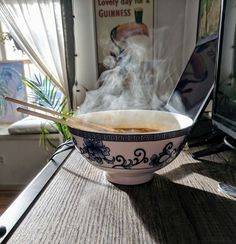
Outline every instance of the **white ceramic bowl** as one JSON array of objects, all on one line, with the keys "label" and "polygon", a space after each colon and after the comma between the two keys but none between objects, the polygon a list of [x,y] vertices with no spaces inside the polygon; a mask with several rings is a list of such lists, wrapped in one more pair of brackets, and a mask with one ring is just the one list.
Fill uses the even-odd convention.
[{"label": "white ceramic bowl", "polygon": [[153,132],[136,133],[138,132],[105,132],[70,128],[74,144],[81,154],[90,163],[96,167],[106,172],[106,176],[109,181],[114,183],[126,185],[132,185],[144,183],[152,179],[154,172],[170,163],[174,159],[175,159],[185,145],[186,138],[192,126],[193,122],[189,117],[171,112],[147,110],[115,110],[111,111],[96,112],[80,115],[80,118],[91,122],[112,128],[152,128]]}]

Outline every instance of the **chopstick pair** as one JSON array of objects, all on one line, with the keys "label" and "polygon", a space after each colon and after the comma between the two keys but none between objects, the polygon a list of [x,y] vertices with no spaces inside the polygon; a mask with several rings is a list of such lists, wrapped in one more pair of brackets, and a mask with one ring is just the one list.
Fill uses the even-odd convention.
[{"label": "chopstick pair", "polygon": [[17,111],[23,113],[48,120],[60,123],[73,128],[78,129],[83,129],[88,131],[93,130],[98,131],[113,132],[117,131],[115,129],[106,127],[102,125],[93,123],[88,121],[85,121],[79,118],[77,118],[64,114],[45,108],[29,103],[10,97],[5,97],[5,100],[18,104],[42,111],[48,113],[52,115],[56,115],[64,118],[68,120],[65,120],[34,111],[20,107],[17,108]]}]

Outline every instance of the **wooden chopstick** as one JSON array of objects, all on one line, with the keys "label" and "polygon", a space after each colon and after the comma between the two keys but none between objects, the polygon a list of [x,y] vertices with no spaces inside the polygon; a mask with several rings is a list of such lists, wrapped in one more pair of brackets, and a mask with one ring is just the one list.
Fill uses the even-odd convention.
[{"label": "wooden chopstick", "polygon": [[18,107],[17,110],[19,112],[34,116],[42,118],[48,120],[60,123],[70,127],[76,128],[73,124],[65,120],[64,120],[54,117],[44,114],[30,110],[20,107]]},{"label": "wooden chopstick", "polygon": [[17,111],[20,112],[38,117],[50,120],[56,122],[75,128],[86,128],[86,130],[92,129],[96,131],[96,130],[110,132],[117,132],[117,130],[112,128],[107,127],[102,125],[93,123],[88,121],[85,121],[77,117],[73,117],[69,115],[63,114],[56,111],[54,111],[50,109],[44,108],[40,106],[26,102],[25,102],[11,97],[5,96],[5,100],[18,104],[42,111],[50,114],[59,116],[64,118],[69,119],[70,122],[54,117],[50,116],[30,110],[22,108],[21,107],[17,108]]},{"label": "wooden chopstick", "polygon": [[20,107],[18,107],[17,110],[19,112],[34,116],[42,118],[48,120],[60,123],[73,128],[78,129],[82,129],[88,131],[93,131],[97,132],[99,131],[112,132],[116,132],[118,131],[112,128],[108,128],[104,126],[86,121],[76,118],[70,117],[70,120],[65,120],[54,117],[44,114],[27,109]]},{"label": "wooden chopstick", "polygon": [[68,119],[71,118],[72,118],[72,116],[60,113],[56,111],[54,111],[50,109],[44,108],[40,106],[34,104],[28,103],[20,100],[14,99],[16,98],[8,97],[6,95],[5,100],[18,104],[32,108],[46,112],[51,114],[60,116]]},{"label": "wooden chopstick", "polygon": [[[44,108],[40,106],[26,102],[10,97],[6,96],[5,99],[5,100],[18,104],[42,111],[50,114],[59,116],[71,120],[69,121],[73,121],[73,125],[79,124],[80,125],[75,127],[71,126],[71,127],[76,128],[81,128],[84,124],[87,129],[90,128],[94,130],[100,130],[108,132],[117,132],[117,130],[113,128],[111,128],[98,124],[92,123],[94,122],[85,121],[77,117],[73,117],[69,115],[63,114],[56,111],[54,111],[50,109]],[[37,116],[36,112],[32,111],[33,110],[28,110],[21,108],[19,108],[20,111],[18,112],[27,113],[26,111],[29,111],[28,114],[32,115],[37,117],[41,117],[39,116]],[[58,122],[63,124],[65,120],[59,120],[55,121],[54,117],[48,117],[48,120],[51,120],[55,122]],[[47,115],[39,113],[45,117]],[[35,115],[31,114],[34,113]],[[70,124],[69,127],[71,124],[70,122]]]}]

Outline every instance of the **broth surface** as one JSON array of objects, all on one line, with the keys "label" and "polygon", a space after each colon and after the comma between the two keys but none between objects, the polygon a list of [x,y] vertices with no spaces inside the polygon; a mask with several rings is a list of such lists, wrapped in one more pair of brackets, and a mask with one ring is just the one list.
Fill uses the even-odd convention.
[{"label": "broth surface", "polygon": [[130,133],[128,132],[135,133],[142,133],[153,132],[157,132],[161,130],[149,128],[114,128],[117,132]]}]

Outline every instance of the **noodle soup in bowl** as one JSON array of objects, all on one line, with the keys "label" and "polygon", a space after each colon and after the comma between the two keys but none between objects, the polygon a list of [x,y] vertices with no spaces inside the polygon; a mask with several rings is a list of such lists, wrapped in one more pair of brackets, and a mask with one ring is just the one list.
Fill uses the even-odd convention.
[{"label": "noodle soup in bowl", "polygon": [[114,110],[110,111],[105,111],[88,113],[78,116],[81,120],[96,124],[108,129],[107,131],[85,128],[87,129],[78,129],[70,128],[70,130],[75,146],[84,158],[90,163],[96,167],[104,171],[108,180],[113,183],[128,185],[133,185],[145,183],[152,179],[154,172],[165,166],[175,159],[184,147],[186,141],[186,137],[191,129],[193,122],[189,117],[179,114],[165,111],[143,110]]}]

